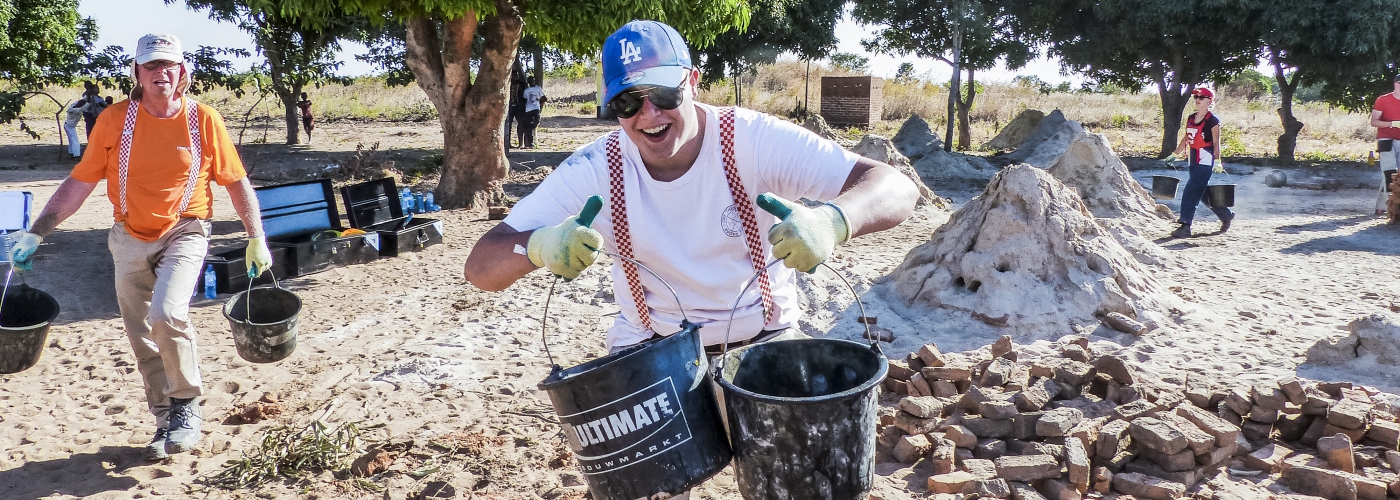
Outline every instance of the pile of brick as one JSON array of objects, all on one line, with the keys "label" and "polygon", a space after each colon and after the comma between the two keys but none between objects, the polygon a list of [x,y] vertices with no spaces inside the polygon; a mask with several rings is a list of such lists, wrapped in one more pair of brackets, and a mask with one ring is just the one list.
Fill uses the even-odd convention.
[{"label": "pile of brick", "polygon": [[1073,499],[1116,495],[1120,498],[1238,498],[1230,493],[1212,491],[1208,480],[1222,473],[1252,478],[1254,483],[1330,499],[1381,500],[1400,493],[1400,427],[1394,407],[1372,403],[1374,392],[1345,383],[1306,383],[1293,378],[1233,388],[1190,379],[1182,387],[1136,380],[1126,361],[1114,355],[1093,355],[1086,338],[1073,338],[1059,349],[1061,355],[1022,361],[1009,337],[1003,337],[980,356],[940,352],[935,344],[927,344],[904,360],[892,360],[884,391],[902,396],[896,408],[885,407],[880,423],[877,461],[896,461],[931,468],[928,491],[957,498]]}]

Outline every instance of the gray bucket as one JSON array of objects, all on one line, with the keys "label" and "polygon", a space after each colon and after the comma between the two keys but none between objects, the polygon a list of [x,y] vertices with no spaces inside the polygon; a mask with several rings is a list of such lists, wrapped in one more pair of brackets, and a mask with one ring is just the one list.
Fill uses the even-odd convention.
[{"label": "gray bucket", "polygon": [[1152,194],[1153,198],[1165,200],[1175,199],[1179,182],[1179,179],[1173,177],[1153,175],[1152,177]]},{"label": "gray bucket", "polygon": [[254,363],[269,363],[279,361],[289,356],[296,348],[297,320],[303,303],[295,293],[280,287],[274,279],[274,285],[254,287],[239,293],[226,302],[223,311],[230,324],[237,352],[241,358]]},{"label": "gray bucket", "polygon": [[1235,203],[1235,184],[1220,184],[1207,186],[1204,197],[1208,206],[1213,207],[1233,207]]},{"label": "gray bucket", "polygon": [[6,287],[0,305],[0,375],[20,372],[34,366],[39,360],[46,344],[47,334],[52,321],[57,317],[60,311],[59,303],[50,295],[25,284],[16,286]]},{"label": "gray bucket", "polygon": [[872,339],[870,344],[838,339],[798,339],[763,342],[725,351],[711,376],[723,392],[737,484],[745,500],[811,499],[854,500],[866,498],[873,486],[877,436],[879,384],[888,373],[888,362],[866,323],[866,338]]}]

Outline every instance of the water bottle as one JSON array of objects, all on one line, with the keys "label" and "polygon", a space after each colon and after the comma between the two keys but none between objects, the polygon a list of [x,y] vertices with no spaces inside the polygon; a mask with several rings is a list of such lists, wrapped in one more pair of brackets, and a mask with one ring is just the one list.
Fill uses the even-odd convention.
[{"label": "water bottle", "polygon": [[217,277],[213,265],[209,264],[204,272],[204,295],[206,299],[214,299],[217,297],[216,286]]},{"label": "water bottle", "polygon": [[0,229],[0,262],[8,262],[10,259],[10,249],[11,247],[7,230]]},{"label": "water bottle", "polygon": [[434,193],[430,191],[425,193],[424,198],[424,212],[430,212],[435,211],[432,207],[436,206],[434,202]]},{"label": "water bottle", "polygon": [[413,193],[413,213],[421,214],[426,212],[424,204],[425,200],[424,194],[420,192],[416,193]]},{"label": "water bottle", "polygon": [[404,187],[400,194],[400,198],[402,213],[409,214],[413,212],[413,195],[409,187]]}]

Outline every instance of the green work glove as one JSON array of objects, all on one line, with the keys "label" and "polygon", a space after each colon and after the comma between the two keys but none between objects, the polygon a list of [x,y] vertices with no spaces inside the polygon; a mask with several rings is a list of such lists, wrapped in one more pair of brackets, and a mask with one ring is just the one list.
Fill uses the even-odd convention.
[{"label": "green work glove", "polygon": [[1173,153],[1164,159],[1164,163],[1171,164],[1176,162],[1180,160],[1179,159],[1175,153]]},{"label": "green work glove", "polygon": [[768,233],[768,240],[773,244],[772,255],[783,260],[786,267],[812,273],[816,267],[830,256],[836,245],[843,243],[850,238],[850,226],[841,210],[831,203],[815,208],[808,208],[800,204],[791,202],[769,192],[758,195],[757,204],[764,210],[780,218],[781,222],[773,226]]},{"label": "green work glove", "polygon": [[13,247],[9,256],[9,259],[14,269],[21,272],[32,270],[33,266],[32,259],[38,248],[43,238],[35,234],[27,232],[20,232]]},{"label": "green work glove", "polygon": [[1222,163],[1218,162],[1213,162],[1213,169],[1212,169],[1214,173],[1222,173],[1222,174],[1226,172],[1224,168]]},{"label": "green work glove", "polygon": [[531,263],[538,267],[543,267],[568,281],[577,277],[583,270],[596,261],[602,244],[602,235],[590,227],[602,204],[602,196],[594,195],[589,198],[580,213],[567,219],[558,225],[539,228],[532,233],[527,243],[527,256]]},{"label": "green work glove", "polygon": [[245,254],[245,259],[247,270],[247,274],[250,279],[259,277],[262,273],[269,269],[273,263],[271,254],[266,242],[266,236],[260,236],[249,238]]}]

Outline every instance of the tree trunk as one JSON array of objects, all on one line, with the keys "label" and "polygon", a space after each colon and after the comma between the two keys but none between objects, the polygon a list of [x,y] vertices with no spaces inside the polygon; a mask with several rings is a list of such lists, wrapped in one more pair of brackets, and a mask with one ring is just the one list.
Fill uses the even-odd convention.
[{"label": "tree trunk", "polygon": [[[445,208],[475,208],[503,201],[502,181],[510,171],[503,147],[502,126],[505,114],[511,66],[520,38],[523,22],[519,9],[508,0],[496,0],[496,14],[479,23],[476,12],[470,10],[457,19],[442,22],[442,37],[438,35],[437,21],[411,16],[407,21],[406,62],[420,86],[438,111],[444,135],[444,159],[441,179],[435,192],[437,202]],[[472,67],[472,41],[479,27],[484,39],[474,82]]]},{"label": "tree trunk", "polygon": [[1185,84],[1164,76],[1158,80],[1159,94],[1162,104],[1164,127],[1161,148],[1158,158],[1164,158],[1171,154],[1176,148],[1181,127],[1184,108],[1190,100],[1190,93],[1194,88],[1194,84]]},{"label": "tree trunk", "polygon": [[733,83],[735,91],[735,107],[742,107],[742,90],[740,79],[740,71],[736,68],[733,73]]},{"label": "tree trunk", "polygon": [[970,131],[970,112],[975,96],[975,69],[968,69],[968,74],[967,85],[968,91],[965,99],[959,99],[957,103],[958,127],[958,149],[966,151],[972,149]]},{"label": "tree trunk", "polygon": [[1299,83],[1300,71],[1296,71],[1291,79],[1284,74],[1283,65],[1278,59],[1278,53],[1276,49],[1270,51],[1275,71],[1275,77],[1280,89],[1281,104],[1278,111],[1284,131],[1277,139],[1278,153],[1279,159],[1290,162],[1295,161],[1296,143],[1297,137],[1305,125],[1295,117],[1292,110],[1292,98]]},{"label": "tree trunk", "polygon": [[537,44],[532,53],[533,59],[533,64],[535,80],[539,86],[543,87],[544,79],[543,48]]},{"label": "tree trunk", "polygon": [[944,150],[951,153],[953,144],[953,130],[955,125],[957,104],[960,100],[961,87],[960,82],[960,73],[961,37],[962,29],[960,24],[961,13],[955,20],[953,43],[953,52],[951,60],[952,72],[948,101],[947,114],[947,124],[944,143]]},{"label": "tree trunk", "polygon": [[297,82],[292,82],[289,88],[283,90],[279,88],[276,92],[283,106],[284,110],[285,123],[287,128],[286,141],[286,145],[295,145],[299,144],[299,116],[300,118],[299,109],[295,104],[299,101],[298,97],[303,88],[301,84]]}]

